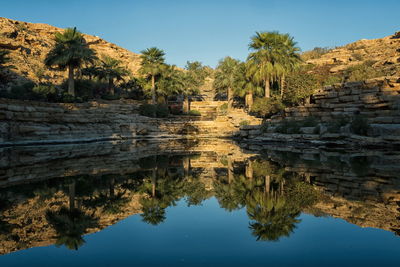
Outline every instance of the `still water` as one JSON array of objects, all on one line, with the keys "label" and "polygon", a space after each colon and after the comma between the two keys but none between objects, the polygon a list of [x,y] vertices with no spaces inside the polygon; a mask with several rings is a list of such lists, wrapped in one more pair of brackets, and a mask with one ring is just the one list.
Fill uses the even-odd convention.
[{"label": "still water", "polygon": [[231,143],[219,141],[192,143],[89,144],[76,146],[24,147],[2,150],[0,185],[0,262],[1,266],[56,266],[172,265],[311,265],[397,265],[400,258],[400,220],[399,204],[400,197],[399,156],[395,153],[375,152],[349,153],[304,149],[270,148],[254,151],[244,151]]}]

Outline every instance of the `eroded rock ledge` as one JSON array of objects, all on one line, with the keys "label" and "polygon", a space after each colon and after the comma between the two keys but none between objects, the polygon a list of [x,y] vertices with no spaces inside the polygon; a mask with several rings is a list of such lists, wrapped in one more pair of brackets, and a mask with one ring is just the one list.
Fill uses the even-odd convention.
[{"label": "eroded rock ledge", "polygon": [[[270,142],[301,143],[318,146],[340,145],[345,146],[381,146],[395,148],[400,148],[400,77],[383,77],[359,82],[352,82],[326,87],[313,96],[315,103],[293,108],[287,108],[281,116],[275,116],[269,120],[262,126],[243,126],[236,136],[243,142],[250,144],[261,144]],[[335,131],[330,131],[330,125],[344,118],[350,120],[360,116],[366,123],[365,134],[354,133],[351,129],[350,121],[344,125],[336,127]],[[295,133],[284,132],[278,128],[286,121],[303,121],[311,117],[319,123],[311,127],[299,126]]]}]

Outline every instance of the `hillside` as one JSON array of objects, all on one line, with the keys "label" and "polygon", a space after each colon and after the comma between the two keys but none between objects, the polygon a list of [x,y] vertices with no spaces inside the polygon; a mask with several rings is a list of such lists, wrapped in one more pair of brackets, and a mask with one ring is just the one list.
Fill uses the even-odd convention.
[{"label": "hillside", "polygon": [[[46,55],[54,43],[54,33],[63,31],[63,29],[45,24],[41,24],[23,22],[0,17],[0,49],[5,49],[11,52],[10,57],[12,60],[9,64],[15,66],[5,78],[8,85],[14,84],[27,78],[36,82],[43,80],[58,84],[62,82],[66,76],[66,72],[50,70],[44,66],[43,62]],[[140,66],[140,55],[127,50],[104,40],[99,37],[84,34],[86,40],[90,46],[96,51],[99,56],[106,55],[122,61],[122,64],[134,74],[136,74]]]},{"label": "hillside", "polygon": [[[349,72],[361,69],[365,76],[387,76],[399,74],[400,66],[400,34],[397,33],[393,35],[378,39],[370,39],[372,40],[363,39],[347,45],[324,51],[317,51],[315,50],[306,52],[302,55],[306,62],[306,63],[313,66],[314,71],[327,74],[341,75],[347,71]],[[362,77],[362,75],[358,75],[358,77]],[[375,77],[367,77],[371,79]]]}]

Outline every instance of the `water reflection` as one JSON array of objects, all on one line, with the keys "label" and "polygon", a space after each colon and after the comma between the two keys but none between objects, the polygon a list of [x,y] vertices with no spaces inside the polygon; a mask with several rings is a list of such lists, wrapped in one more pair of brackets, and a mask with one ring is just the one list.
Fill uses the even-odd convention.
[{"label": "water reflection", "polygon": [[[245,208],[248,218],[248,228],[256,241],[278,241],[283,237],[289,237],[301,221],[299,217],[303,212],[317,216],[328,215],[339,217],[361,226],[370,226],[380,228],[398,233],[400,228],[399,218],[399,191],[400,187],[397,164],[393,164],[399,157],[395,154],[389,154],[384,157],[375,155],[352,155],[330,152],[290,152],[279,150],[266,150],[257,155],[253,153],[233,153],[210,151],[194,151],[176,151],[135,158],[117,172],[112,166],[113,174],[108,171],[67,176],[5,186],[0,191],[0,253],[4,254],[31,247],[53,244],[75,250],[85,244],[85,234],[96,232],[129,216],[138,214],[145,223],[156,226],[168,220],[168,208],[176,205],[183,198],[188,206],[201,205],[207,198],[216,197],[221,208],[229,212]],[[37,168],[36,164],[23,166],[26,177]],[[60,169],[66,166],[62,165],[55,167],[54,173],[61,173]],[[3,170],[11,177],[13,166]],[[97,166],[106,170],[108,166]]]}]

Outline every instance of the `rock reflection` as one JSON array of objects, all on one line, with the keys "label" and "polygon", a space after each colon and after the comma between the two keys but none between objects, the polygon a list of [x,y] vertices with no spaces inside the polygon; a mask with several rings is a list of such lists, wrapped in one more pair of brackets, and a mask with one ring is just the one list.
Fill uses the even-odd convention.
[{"label": "rock reflection", "polygon": [[[85,243],[84,234],[97,232],[131,215],[138,214],[146,224],[159,225],[168,220],[168,208],[176,205],[178,201],[184,200],[188,206],[200,205],[208,198],[215,197],[222,208],[229,212],[245,208],[249,221],[249,231],[258,241],[277,241],[292,234],[300,222],[300,213],[308,213],[316,216],[327,215],[341,218],[363,227],[375,227],[398,233],[400,228],[399,215],[400,187],[398,162],[400,158],[396,153],[388,154],[350,154],[335,152],[303,150],[289,152],[284,149],[263,150],[257,153],[243,152],[228,142],[218,147],[214,144],[198,143],[189,150],[186,146],[180,150],[174,146],[161,150],[159,145],[143,146],[132,150],[127,146],[118,152],[115,147],[106,147],[112,154],[98,148],[102,155],[95,158],[71,157],[70,153],[65,160],[57,159],[57,164],[51,164],[41,161],[29,159],[25,165],[12,159],[13,166],[4,165],[1,170],[3,174],[0,192],[0,254],[33,247],[54,244],[76,250]],[[54,174],[65,174],[60,177],[47,173],[46,179],[32,177],[32,173],[39,173],[39,166],[46,166]],[[56,154],[55,150],[49,150],[51,155]],[[92,167],[84,169],[84,163]]]}]

